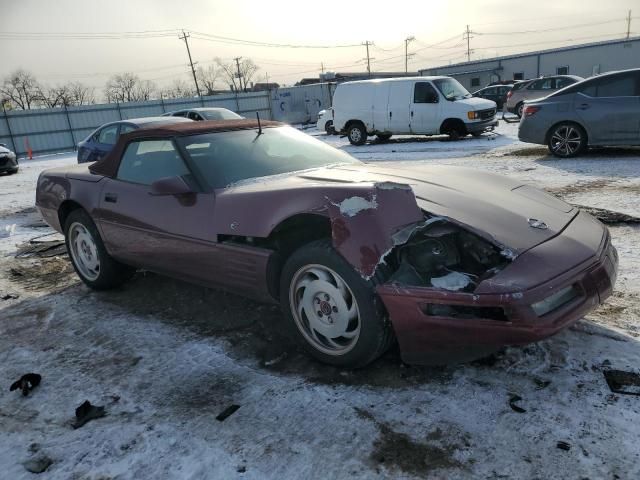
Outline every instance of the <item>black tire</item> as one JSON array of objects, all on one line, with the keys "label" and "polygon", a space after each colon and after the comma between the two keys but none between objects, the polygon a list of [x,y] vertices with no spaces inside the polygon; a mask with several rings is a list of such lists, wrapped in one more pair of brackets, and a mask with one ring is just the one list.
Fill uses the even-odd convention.
[{"label": "black tire", "polygon": [[388,141],[392,136],[392,134],[378,134],[377,137],[379,141],[379,142],[383,143]]},{"label": "black tire", "polygon": [[325,130],[326,134],[330,135],[334,135],[335,134],[335,130],[333,127],[333,122],[334,121],[330,120],[325,123]]},{"label": "black tire", "polygon": [[[64,224],[65,240],[66,247],[73,266],[80,279],[89,287],[96,290],[105,290],[115,288],[121,285],[131,278],[135,272],[135,269],[120,263],[115,260],[108,254],[95,224],[89,215],[83,209],[76,209],[69,214]],[[76,263],[76,255],[72,252],[71,237],[71,231],[72,226],[77,229],[76,224],[82,225],[86,230],[93,240],[99,265],[96,278],[90,278],[83,272],[83,268]]]},{"label": "black tire", "polygon": [[584,152],[587,148],[587,136],[585,130],[579,125],[572,122],[562,122],[553,126],[549,131],[547,137],[547,145],[551,154],[560,158],[569,158],[574,157]]},{"label": "black tire", "polygon": [[481,137],[483,132],[475,132],[471,133],[472,136],[476,138]]},{"label": "black tire", "polygon": [[[394,339],[392,329],[387,319],[380,300],[375,293],[373,283],[364,279],[332,246],[330,238],[308,243],[294,252],[286,261],[281,275],[280,294],[281,305],[291,333],[304,347],[309,354],[321,362],[332,365],[349,368],[363,367],[376,359],[386,351]],[[304,333],[304,317],[298,317],[302,323],[299,325],[293,312],[296,297],[301,288],[311,288],[308,282],[297,283],[308,286],[297,288],[293,284],[306,269],[327,268],[336,273],[346,285],[351,302],[356,302],[359,326],[359,334],[352,340],[346,339],[350,349],[344,352],[326,353],[314,344],[314,340],[307,338],[310,333]],[[328,340],[316,332],[316,336]],[[314,301],[312,311],[316,309]],[[318,309],[324,308],[319,304]]]},{"label": "black tire", "polygon": [[524,106],[524,102],[521,102],[516,105],[514,113],[520,118],[522,118]]},{"label": "black tire", "polygon": [[351,144],[359,146],[365,144],[367,138],[367,134],[366,130],[364,126],[361,122],[352,122],[347,129],[347,136]]}]

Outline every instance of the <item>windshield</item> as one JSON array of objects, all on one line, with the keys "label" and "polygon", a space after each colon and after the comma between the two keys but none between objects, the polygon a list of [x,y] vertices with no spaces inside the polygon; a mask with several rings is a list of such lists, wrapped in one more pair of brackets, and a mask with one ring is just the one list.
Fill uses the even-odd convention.
[{"label": "windshield", "polygon": [[244,180],[321,167],[338,164],[356,164],[361,163],[348,154],[310,136],[290,127],[264,128],[262,134],[258,135],[256,130],[247,130],[211,133],[178,138],[178,141],[187,153],[199,176],[212,188],[220,188]]},{"label": "windshield", "polygon": [[450,78],[445,78],[443,79],[439,79],[433,80],[433,82],[441,93],[446,99],[450,101],[473,97],[456,79]]},{"label": "windshield", "polygon": [[202,110],[198,112],[208,120],[227,120],[242,119],[245,118],[229,110],[223,109],[218,110]]}]

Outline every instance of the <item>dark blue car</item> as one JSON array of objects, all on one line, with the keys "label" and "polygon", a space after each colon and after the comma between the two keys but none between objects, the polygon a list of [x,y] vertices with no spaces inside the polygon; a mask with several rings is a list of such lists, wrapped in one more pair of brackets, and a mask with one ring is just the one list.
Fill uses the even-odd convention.
[{"label": "dark blue car", "polygon": [[156,126],[163,124],[173,124],[183,122],[192,122],[189,118],[173,117],[146,117],[144,118],[130,119],[108,123],[98,128],[88,138],[78,143],[78,153],[77,157],[78,163],[94,162],[103,158],[114,146],[120,135],[140,128]]}]

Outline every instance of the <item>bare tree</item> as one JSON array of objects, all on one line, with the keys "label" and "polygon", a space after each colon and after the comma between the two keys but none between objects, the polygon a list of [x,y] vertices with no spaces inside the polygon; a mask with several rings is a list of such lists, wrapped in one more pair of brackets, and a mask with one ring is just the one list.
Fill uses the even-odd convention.
[{"label": "bare tree", "polygon": [[152,81],[148,80],[139,80],[135,87],[132,98],[133,98],[133,101],[143,101],[150,100],[157,89],[156,85]]},{"label": "bare tree", "polygon": [[68,84],[68,88],[70,99],[70,103],[64,105],[86,105],[95,104],[95,96],[93,87],[86,86],[80,82],[75,82]]},{"label": "bare tree", "polygon": [[3,83],[0,87],[0,96],[6,98],[10,104],[16,108],[25,110],[29,109],[37,103],[38,99],[38,82],[30,72],[21,69],[14,72],[4,79]]},{"label": "bare tree", "polygon": [[216,90],[216,86],[223,74],[222,70],[214,64],[210,64],[207,68],[199,67],[196,71],[196,75],[200,86],[204,91],[204,95],[211,95],[215,94]]},{"label": "bare tree", "polygon": [[249,83],[259,68],[251,59],[241,59],[239,62],[239,69],[238,64],[234,61],[230,62],[224,62],[221,58],[216,58],[215,61],[218,66],[221,70],[221,74],[234,91],[246,91],[248,83]]},{"label": "bare tree", "polygon": [[165,98],[182,98],[191,97],[195,95],[194,89],[191,84],[182,79],[176,79],[170,86],[163,89],[162,92],[162,96]]},{"label": "bare tree", "polygon": [[108,103],[136,101],[136,86],[140,80],[137,75],[130,73],[123,73],[111,77],[107,82],[104,93]]},{"label": "bare tree", "polygon": [[51,86],[38,85],[37,88],[37,96],[36,96],[38,103],[45,107],[50,108],[68,105],[70,104],[70,93],[66,85],[56,86],[51,87]]}]

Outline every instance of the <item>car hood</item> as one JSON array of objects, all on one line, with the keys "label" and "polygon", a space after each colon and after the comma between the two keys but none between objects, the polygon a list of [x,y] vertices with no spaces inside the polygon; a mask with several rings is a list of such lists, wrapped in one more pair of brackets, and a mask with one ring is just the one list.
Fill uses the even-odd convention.
[{"label": "car hood", "polygon": [[575,208],[545,192],[506,177],[462,167],[446,166],[395,167],[361,166],[355,165],[329,168],[302,173],[297,176],[300,180],[319,182],[338,182],[346,187],[350,184],[366,182],[390,182],[408,184],[414,192],[418,206],[423,210],[433,215],[446,217],[468,227],[472,230],[506,249],[505,253],[517,255],[557,235],[568,225],[578,212]]},{"label": "car hood", "polygon": [[11,153],[11,151],[7,148],[0,146],[0,154]]},{"label": "car hood", "polygon": [[480,110],[492,108],[495,108],[496,105],[494,101],[478,97],[472,97],[455,101],[456,104],[463,104],[476,110]]}]

